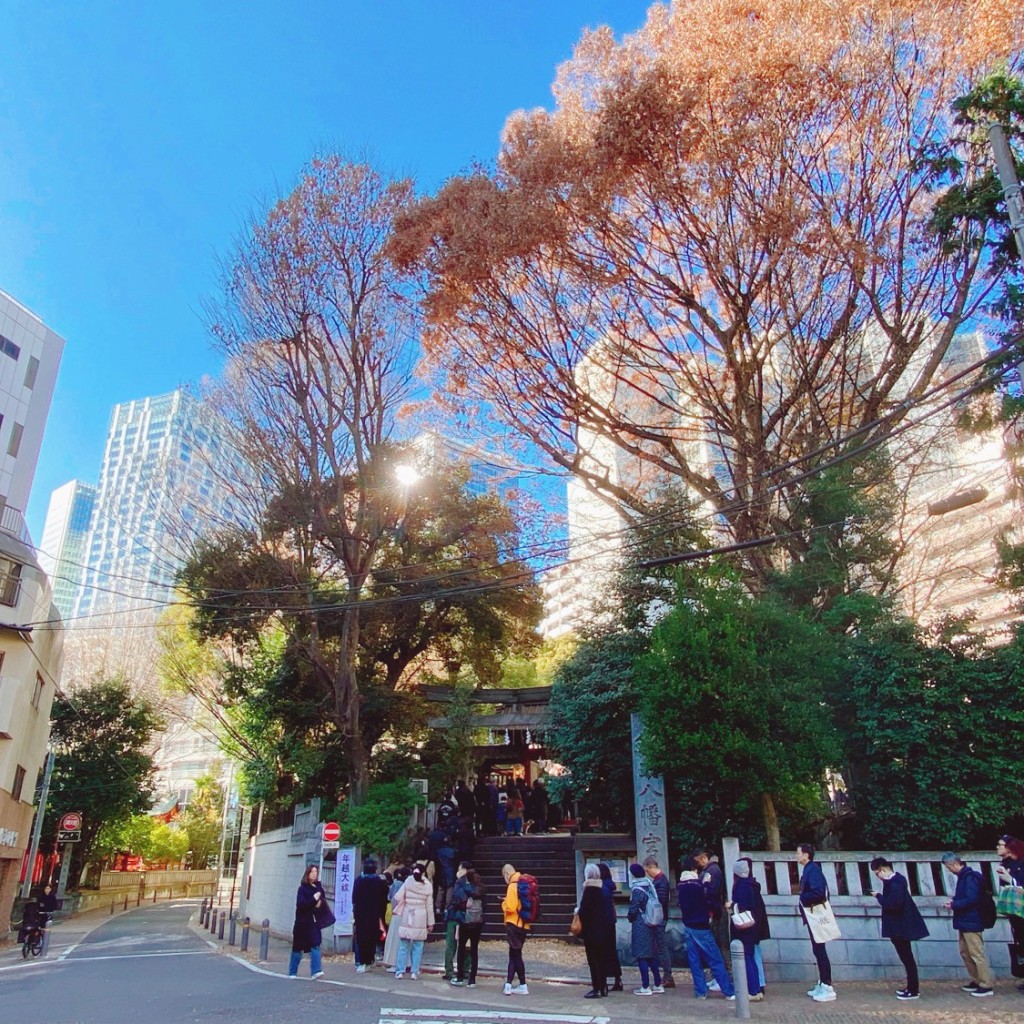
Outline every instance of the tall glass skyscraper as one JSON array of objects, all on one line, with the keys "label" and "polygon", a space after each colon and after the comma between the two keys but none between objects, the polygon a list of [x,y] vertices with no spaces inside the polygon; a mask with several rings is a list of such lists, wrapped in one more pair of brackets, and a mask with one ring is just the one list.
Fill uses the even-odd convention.
[{"label": "tall glass skyscraper", "polygon": [[52,492],[39,552],[39,563],[50,579],[53,590],[53,602],[64,619],[72,614],[85,569],[85,549],[94,510],[97,488],[82,481],[73,480]]},{"label": "tall glass skyscraper", "polygon": [[214,418],[196,398],[179,389],[171,393],[115,405],[112,413],[89,532],[84,547],[84,569],[72,613],[74,619],[106,613],[148,612],[147,619],[154,622],[163,606],[171,600],[175,576],[199,535],[220,523],[239,520],[241,476]]}]

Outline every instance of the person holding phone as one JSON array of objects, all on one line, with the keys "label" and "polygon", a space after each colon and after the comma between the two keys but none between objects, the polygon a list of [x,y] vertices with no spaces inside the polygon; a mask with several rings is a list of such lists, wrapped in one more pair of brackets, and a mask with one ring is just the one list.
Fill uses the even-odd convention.
[{"label": "person holding phone", "polygon": [[907,879],[893,868],[892,864],[883,857],[875,857],[870,864],[870,869],[882,883],[882,891],[873,893],[881,908],[881,933],[883,938],[889,938],[906,971],[906,984],[904,988],[896,991],[896,998],[902,1001],[919,999],[919,974],[911,943],[927,937],[929,933],[923,918],[916,906],[910,893]]}]

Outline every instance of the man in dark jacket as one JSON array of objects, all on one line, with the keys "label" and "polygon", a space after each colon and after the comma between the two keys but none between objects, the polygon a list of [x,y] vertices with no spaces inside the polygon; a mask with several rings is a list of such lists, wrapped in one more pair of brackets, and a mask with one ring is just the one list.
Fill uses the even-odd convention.
[{"label": "man in dark jacket", "polygon": [[662,973],[662,985],[666,988],[675,988],[675,983],[671,973],[672,963],[667,940],[667,928],[670,894],[670,884],[668,878],[661,870],[656,857],[648,856],[643,863],[646,875],[651,880],[663,910],[663,923],[653,927],[656,950],[656,958]]},{"label": "man in dark jacket", "polygon": [[[726,886],[721,868],[711,849],[703,848],[697,850],[692,854],[712,913],[711,927],[727,970],[731,976],[730,966],[731,960],[729,919],[723,910],[726,899]],[[710,982],[710,987],[714,990],[715,982]]]},{"label": "man in dark jacket", "polygon": [[983,926],[981,914],[981,901],[984,882],[979,872],[964,864],[959,856],[951,851],[942,855],[943,866],[957,877],[954,897],[945,906],[953,911],[952,927],[959,933],[959,951],[970,978],[968,984],[962,986],[963,990],[976,997],[987,997],[993,994],[991,971],[984,949]]},{"label": "man in dark jacket", "polygon": [[697,872],[697,864],[691,856],[684,861],[677,890],[677,897],[684,926],[687,957],[693,979],[694,991],[696,999],[707,999],[709,988],[704,976],[702,958],[710,967],[716,982],[726,999],[735,999],[732,983],[711,928],[712,910]]},{"label": "man in dark jacket", "polygon": [[913,1000],[919,998],[919,974],[911,943],[927,937],[928,929],[911,896],[907,880],[902,874],[894,871],[892,864],[881,856],[871,860],[870,869],[882,883],[882,892],[873,893],[881,906],[881,933],[883,938],[889,938],[906,971],[907,981],[905,988],[896,993],[898,1000]]},{"label": "man in dark jacket", "polygon": [[[801,908],[808,908],[818,906],[827,902],[829,896],[828,887],[820,865],[814,859],[816,850],[812,844],[802,843],[796,847],[796,860],[801,867],[799,903]],[[825,943],[816,941],[805,913],[803,918],[808,925],[813,954],[816,961],[820,980],[807,994],[817,1002],[835,1002],[836,994],[832,984],[832,974],[830,961]]]}]

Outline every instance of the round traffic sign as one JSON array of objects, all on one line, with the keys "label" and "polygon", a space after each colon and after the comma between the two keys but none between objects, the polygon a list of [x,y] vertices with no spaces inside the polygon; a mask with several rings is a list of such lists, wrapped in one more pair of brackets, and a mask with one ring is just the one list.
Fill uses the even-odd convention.
[{"label": "round traffic sign", "polygon": [[337,822],[328,822],[324,824],[322,836],[323,841],[328,842],[335,842],[339,840],[340,836],[340,828]]},{"label": "round traffic sign", "polygon": [[60,831],[77,831],[81,830],[82,824],[82,816],[77,812],[69,812],[62,816],[59,827]]}]

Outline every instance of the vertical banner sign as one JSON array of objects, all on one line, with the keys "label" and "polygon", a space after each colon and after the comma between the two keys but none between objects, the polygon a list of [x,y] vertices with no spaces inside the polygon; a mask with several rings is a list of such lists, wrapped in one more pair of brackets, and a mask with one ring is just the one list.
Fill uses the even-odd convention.
[{"label": "vertical banner sign", "polygon": [[335,935],[352,936],[353,930],[352,890],[355,877],[356,847],[344,847],[337,850],[335,884],[335,906],[334,910],[336,921],[334,928]]},{"label": "vertical banner sign", "polygon": [[669,876],[670,872],[663,777],[647,775],[640,749],[640,742],[643,729],[640,715],[633,713],[631,717],[631,732],[637,856],[639,863],[649,856],[654,856],[663,872]]}]

